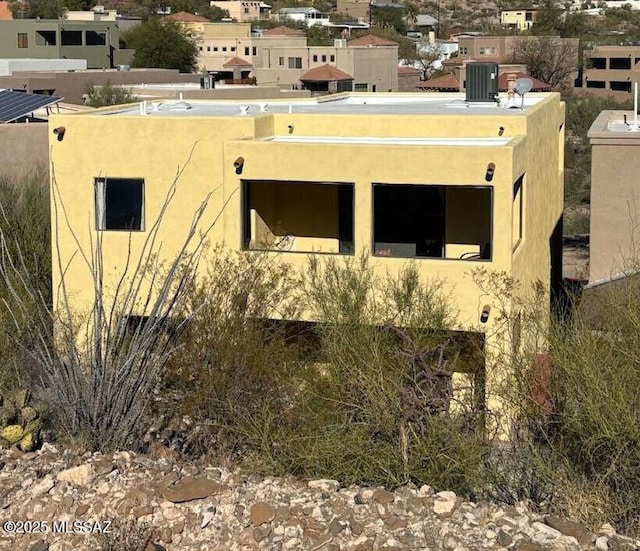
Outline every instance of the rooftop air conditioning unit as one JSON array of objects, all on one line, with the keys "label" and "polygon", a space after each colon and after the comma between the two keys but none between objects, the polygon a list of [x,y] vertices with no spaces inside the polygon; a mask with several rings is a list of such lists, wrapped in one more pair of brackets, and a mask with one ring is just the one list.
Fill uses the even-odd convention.
[{"label": "rooftop air conditioning unit", "polygon": [[498,95],[498,64],[486,62],[474,62],[466,64],[466,102],[493,102]]}]

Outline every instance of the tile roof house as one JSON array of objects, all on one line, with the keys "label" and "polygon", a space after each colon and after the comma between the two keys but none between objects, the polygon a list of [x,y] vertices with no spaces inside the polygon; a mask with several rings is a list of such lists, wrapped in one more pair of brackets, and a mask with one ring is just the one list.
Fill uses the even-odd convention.
[{"label": "tile roof house", "polygon": [[417,87],[422,90],[442,91],[451,92],[460,92],[460,83],[452,73],[446,73],[448,74],[421,82]]},{"label": "tile roof house", "polygon": [[[289,85],[293,87],[308,87],[310,82],[320,82],[305,80],[302,75],[313,69],[328,65],[336,68],[353,78],[349,80],[332,79],[330,73],[325,73],[323,82],[336,82],[335,90],[344,91],[352,90],[357,91],[386,92],[398,90],[398,43],[372,35],[368,35],[349,41],[342,39],[336,39],[332,46],[296,46],[288,47],[278,46],[270,47],[269,38],[263,38],[266,52],[262,57],[262,66],[255,65],[255,75],[259,83],[266,82],[276,82],[280,85]],[[318,92],[334,90],[334,86],[319,88],[317,84],[311,84],[313,91]],[[326,68],[322,71],[332,71]]]},{"label": "tile roof house", "polygon": [[348,74],[334,66],[327,64],[311,69],[300,76],[300,80],[305,86],[305,88],[309,89],[313,92],[322,92],[333,93],[351,90],[354,77]]},{"label": "tile roof house", "polygon": [[[440,77],[421,82],[417,87],[422,90],[454,92],[463,91],[464,87],[460,85],[458,80],[453,74],[449,73]],[[538,92],[551,90],[551,86],[538,79],[532,77],[521,71],[506,71],[499,74],[498,81],[498,87],[499,91],[508,91],[509,87],[509,81],[524,78],[528,78],[532,80],[533,84],[531,91]]]},{"label": "tile roof house", "polygon": [[233,73],[233,81],[237,81],[249,77],[250,72],[253,68],[253,65],[249,62],[239,57],[235,56],[223,64],[224,69],[231,69]]},{"label": "tile roof house", "polygon": [[353,39],[348,41],[348,45],[351,47],[358,46],[398,46],[398,43],[391,40],[387,39],[371,34]]}]

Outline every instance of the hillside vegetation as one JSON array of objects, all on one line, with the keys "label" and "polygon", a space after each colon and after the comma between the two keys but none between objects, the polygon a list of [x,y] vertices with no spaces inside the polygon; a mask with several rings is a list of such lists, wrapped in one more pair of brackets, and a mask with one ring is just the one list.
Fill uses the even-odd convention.
[{"label": "hillside vegetation", "polygon": [[[471,499],[488,498],[507,504],[525,499],[540,510],[557,511],[596,526],[609,519],[622,531],[637,530],[640,485],[638,415],[640,341],[638,334],[640,291],[633,285],[601,298],[595,309],[607,323],[595,333],[586,309],[561,322],[549,321],[538,295],[521,304],[523,332],[536,333],[550,344],[546,371],[526,347],[513,356],[492,359],[503,368],[507,383],[499,397],[516,414],[511,446],[494,447],[495,413],[484,405],[482,368],[485,352],[475,338],[462,339],[444,330],[456,316],[442,280],[420,281],[411,263],[395,278],[374,276],[366,257],[359,254],[346,263],[312,257],[304,274],[297,273],[271,256],[213,250],[206,278],[191,279],[192,256],[184,256],[166,270],[149,272],[149,264],[139,262],[131,278],[154,276],[172,306],[159,302],[157,312],[175,312],[183,322],[175,327],[165,315],[126,325],[134,305],[128,288],[115,312],[94,311],[92,338],[86,339],[87,325],[74,323],[59,309],[51,315],[48,195],[43,173],[24,180],[0,179],[2,267],[0,387],[4,396],[14,395],[16,389],[29,389],[44,425],[43,437],[68,447],[105,451],[123,447],[143,451],[157,441],[190,458],[233,463],[253,472],[337,479],[343,484],[378,484],[393,488],[408,482],[455,491]],[[508,304],[519,284],[504,275],[476,271],[473,279],[500,304]],[[271,311],[291,318],[302,300],[311,305],[319,325],[267,323]],[[61,328],[54,343],[52,327],[62,322]],[[453,370],[466,372],[468,376],[451,378]],[[107,393],[107,381],[121,381]]]}]

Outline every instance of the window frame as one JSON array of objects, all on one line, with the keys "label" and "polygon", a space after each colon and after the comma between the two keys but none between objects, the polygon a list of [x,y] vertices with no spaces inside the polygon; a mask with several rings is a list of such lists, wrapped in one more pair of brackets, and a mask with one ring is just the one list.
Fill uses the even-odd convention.
[{"label": "window frame", "polygon": [[[322,181],[306,180],[302,181],[280,180],[243,179],[240,183],[241,196],[240,201],[240,249],[247,252],[276,252],[284,254],[313,254],[333,256],[355,256],[356,236],[356,187],[355,182],[341,181]],[[299,250],[280,250],[276,248],[250,247],[252,238],[250,216],[251,194],[253,185],[268,184],[294,185],[298,184],[320,186],[335,186],[338,197],[338,202],[336,206],[338,217],[338,251],[333,252],[325,251]],[[343,219],[340,215],[343,208],[348,209],[349,215],[347,219]],[[341,239],[341,235],[347,237],[347,239]],[[350,221],[350,227],[345,223]]]},{"label": "window frame", "polygon": [[[495,239],[494,233],[495,227],[495,187],[490,185],[459,185],[437,184],[406,184],[375,181],[371,186],[371,253],[373,257],[385,259],[409,259],[419,261],[429,260],[442,261],[454,261],[467,262],[472,261],[490,263],[495,260],[495,253],[494,249]],[[376,253],[376,244],[381,242],[376,241],[376,188],[384,188],[391,189],[395,187],[441,188],[443,193],[442,214],[442,256],[391,254],[392,255]],[[464,258],[452,256],[446,256],[447,234],[447,202],[449,201],[447,189],[471,189],[484,190],[489,193],[490,208],[489,213],[489,229],[488,258],[483,257],[483,252]]]},{"label": "window frame", "polygon": [[[145,232],[145,178],[107,177],[94,177],[94,197],[95,225],[96,231],[135,232]],[[110,180],[121,182],[127,181],[139,183],[141,187],[141,203],[139,207],[140,219],[139,227],[126,228],[122,227],[107,227],[108,220],[107,219],[107,188]]]},{"label": "window frame", "polygon": [[[513,183],[512,210],[512,253],[518,249],[524,238],[524,193],[525,175],[523,174]],[[517,219],[518,225],[516,229],[516,210],[517,212]]]}]

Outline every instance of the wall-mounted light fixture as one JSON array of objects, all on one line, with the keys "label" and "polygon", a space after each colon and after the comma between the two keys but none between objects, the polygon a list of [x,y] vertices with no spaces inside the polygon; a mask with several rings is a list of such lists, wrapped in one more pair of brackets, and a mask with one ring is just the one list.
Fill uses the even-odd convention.
[{"label": "wall-mounted light fixture", "polygon": [[495,164],[490,162],[487,166],[485,177],[485,181],[490,182],[492,181],[494,176],[495,170]]},{"label": "wall-mounted light fixture", "polygon": [[292,134],[294,130],[294,126],[292,125],[288,125],[288,133],[291,134]]},{"label": "wall-mounted light fixture", "polygon": [[57,140],[61,142],[64,138],[65,132],[66,131],[65,127],[57,127],[53,129],[53,134],[57,136]]},{"label": "wall-mounted light fixture", "polygon": [[234,162],[233,164],[236,174],[242,174],[244,163],[244,158],[242,157],[238,157]]},{"label": "wall-mounted light fixture", "polygon": [[498,135],[501,136],[504,134],[504,130],[505,130],[503,126],[500,126],[499,128]]},{"label": "wall-mounted light fixture", "polygon": [[491,305],[484,305],[482,309],[482,310],[480,318],[480,322],[484,324],[488,321],[491,309]]}]

